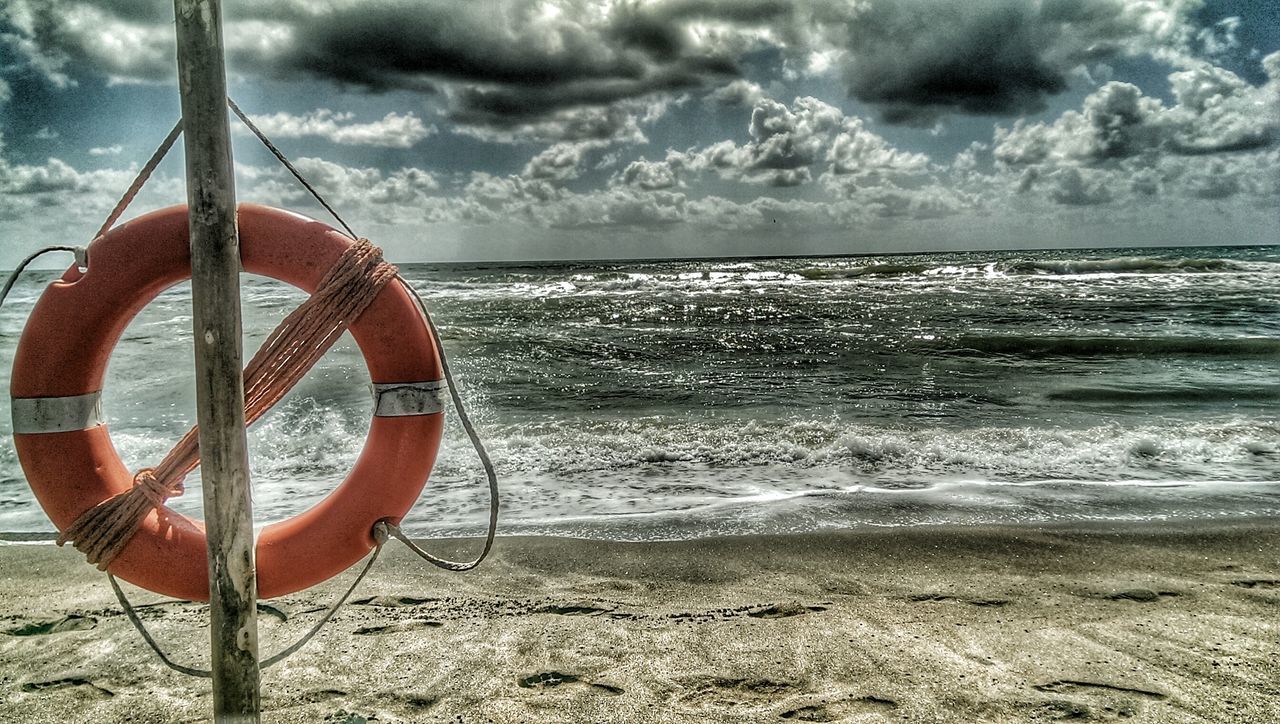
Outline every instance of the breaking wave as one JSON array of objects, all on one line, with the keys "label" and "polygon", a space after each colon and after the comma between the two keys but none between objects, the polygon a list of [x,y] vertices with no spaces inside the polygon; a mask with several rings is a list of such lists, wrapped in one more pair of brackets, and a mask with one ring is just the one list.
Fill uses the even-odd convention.
[{"label": "breaking wave", "polygon": [[982,276],[989,277],[1028,275],[1063,276],[1110,274],[1183,274],[1263,271],[1279,265],[1262,262],[1245,263],[1227,259],[1205,258],[1121,257],[1109,259],[1011,260],[966,264],[908,263],[877,263],[849,266],[818,266],[802,268],[794,272],[800,277],[811,280],[838,279],[853,279],[865,277],[903,277],[907,276],[944,277]]},{"label": "breaking wave", "polygon": [[1252,357],[1280,355],[1280,339],[1265,337],[1210,338],[1202,337],[1101,337],[1067,336],[973,335],[934,344],[938,352],[952,355],[989,354],[1034,357],[1153,356],[1203,356]]}]

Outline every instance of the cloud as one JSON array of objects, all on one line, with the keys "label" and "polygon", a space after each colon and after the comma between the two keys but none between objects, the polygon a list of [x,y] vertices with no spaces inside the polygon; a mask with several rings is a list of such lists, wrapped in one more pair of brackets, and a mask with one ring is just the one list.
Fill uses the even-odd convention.
[{"label": "cloud", "polygon": [[51,158],[41,165],[28,165],[6,166],[7,179],[2,188],[5,193],[18,196],[70,191],[83,191],[87,189],[85,177],[67,163],[57,158]]},{"label": "cloud", "polygon": [[[996,128],[991,154],[996,172],[986,177],[989,193],[997,193],[1002,183],[1017,197],[1040,197],[1059,206],[1073,207],[1108,205],[1120,209],[1203,202],[1218,204],[1233,199],[1244,205],[1271,206],[1272,214],[1280,183],[1273,165],[1280,156],[1280,72],[1279,52],[1261,60],[1269,80],[1255,87],[1230,71],[1203,62],[1167,76],[1174,103],[1170,107],[1128,83],[1110,81],[1084,99],[1080,110],[1069,110],[1053,121],[1033,123],[1017,122],[1010,128]],[[969,170],[963,182],[970,183],[981,175]],[[976,155],[963,163],[976,167]]]},{"label": "cloud", "polygon": [[1052,123],[1027,124],[1020,120],[1010,129],[997,129],[994,157],[1005,164],[1024,165],[1051,162],[1099,163],[1108,159],[1128,157],[1159,146],[1167,140],[1168,131],[1164,105],[1157,99],[1145,97],[1137,87],[1130,84],[1111,81],[1086,98],[1081,111],[1068,111]]},{"label": "cloud", "polygon": [[[1256,89],[1229,71],[1205,63],[1190,70],[1174,73],[1168,77],[1177,105],[1171,111],[1175,133],[1172,143],[1177,152],[1198,154],[1248,150],[1267,147],[1277,142],[1280,129],[1280,77],[1269,70],[1269,82]],[[1280,53],[1274,53],[1264,60],[1264,69],[1280,64]]]},{"label": "cloud", "polygon": [[1112,198],[1112,194],[1107,185],[1103,174],[1075,168],[1056,169],[1048,175],[1049,195],[1057,203],[1073,206],[1088,206],[1108,203]]},{"label": "cloud", "polygon": [[994,158],[1011,166],[1027,166],[1036,164],[1098,166],[1145,154],[1203,155],[1266,149],[1280,141],[1280,118],[1275,107],[1280,96],[1280,81],[1273,78],[1260,87],[1252,86],[1228,70],[1202,63],[1191,69],[1172,73],[1168,78],[1176,105],[1167,108],[1159,99],[1145,96],[1134,84],[1110,81],[1085,99],[1080,111],[1068,111],[1051,123],[1027,123],[1018,120],[1011,128],[996,131]]},{"label": "cloud", "polygon": [[726,140],[689,154],[687,164],[691,169],[715,171],[723,177],[781,187],[802,185],[812,180],[815,170],[824,164],[828,175],[863,180],[874,173],[883,176],[915,173],[926,169],[928,158],[921,154],[907,153],[892,147],[882,138],[866,128],[861,118],[846,116],[837,108],[812,97],[799,97],[789,107],[769,98],[760,99],[752,109],[748,130],[751,140],[742,146]]},{"label": "cloud", "polygon": [[409,148],[436,132],[436,127],[427,125],[413,113],[399,114],[392,112],[377,121],[365,123],[353,123],[354,113],[339,113],[326,109],[319,109],[300,116],[280,112],[268,115],[252,115],[251,120],[270,138],[300,138],[309,136],[323,138],[335,144],[369,146],[391,148]]},{"label": "cloud", "polygon": [[[567,113],[614,108],[622,104],[676,94],[720,82],[738,74],[734,60],[679,28],[647,26],[643,12],[631,12],[629,3],[602,4],[583,0],[509,0],[483,3],[425,2],[346,2],[273,11],[290,26],[291,40],[273,57],[260,59],[275,73],[308,74],[376,91],[397,89],[443,94],[449,119],[460,125],[500,131],[557,122]],[[571,140],[586,138],[571,128],[566,133],[544,132],[542,137]]]},{"label": "cloud", "polygon": [[[334,202],[346,204],[372,204],[381,205],[414,203],[438,190],[440,185],[433,175],[423,169],[413,168],[403,168],[389,173],[373,168],[348,167],[341,164],[319,158],[303,157],[295,161],[295,167]],[[283,171],[277,171],[278,176],[288,183],[292,182],[292,178],[286,178]],[[294,195],[301,196],[306,192],[299,188]]]},{"label": "cloud", "polygon": [[881,137],[868,130],[860,118],[851,117],[843,120],[840,131],[832,141],[826,157],[831,163],[831,173],[838,176],[890,171],[908,173],[924,170],[929,160],[924,154],[904,152],[891,146]]},{"label": "cloud", "polygon": [[579,177],[584,170],[585,158],[589,152],[605,145],[600,142],[581,142],[571,143],[561,142],[553,145],[533,157],[526,165],[522,173],[525,178],[561,182]]},{"label": "cloud", "polygon": [[743,79],[737,79],[726,85],[716,89],[706,96],[709,100],[724,106],[745,106],[749,107],[754,105],[765,97],[765,93],[759,84]]},{"label": "cloud", "polygon": [[[0,141],[0,225],[6,226],[4,237],[16,240],[23,239],[34,246],[39,239],[57,239],[59,243],[74,241],[87,242],[135,175],[137,168],[81,170],[61,159],[50,158],[39,164],[13,163],[4,153],[4,144]],[[184,198],[183,185],[179,180],[158,173],[145,188],[134,205],[134,209],[151,208],[176,203]],[[6,249],[0,249],[0,254],[13,254],[19,258],[33,247],[12,244]]]},{"label": "cloud", "polygon": [[659,162],[651,162],[644,159],[640,159],[630,163],[614,181],[618,183],[639,188],[648,191],[669,189],[679,185],[678,169],[684,164],[675,159]]},{"label": "cloud", "polygon": [[540,117],[531,118],[508,114],[454,114],[451,119],[455,124],[454,131],[489,142],[502,143],[605,141],[620,143],[645,143],[647,139],[640,124],[654,120],[665,112],[666,104],[661,102],[628,101],[605,107],[582,107],[555,111]]},{"label": "cloud", "polygon": [[90,148],[88,152],[89,156],[101,156],[118,155],[122,152],[123,148],[120,144],[115,144],[108,147],[98,147]]}]

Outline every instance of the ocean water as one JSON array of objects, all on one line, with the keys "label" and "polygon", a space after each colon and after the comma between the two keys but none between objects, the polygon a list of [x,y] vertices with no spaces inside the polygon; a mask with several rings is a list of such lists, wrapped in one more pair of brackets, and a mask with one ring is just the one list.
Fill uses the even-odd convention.
[{"label": "ocean water", "polygon": [[[642,540],[876,526],[1232,518],[1280,514],[1280,247],[986,252],[863,257],[402,266],[402,274],[423,294],[440,327],[457,376],[502,477],[502,532]],[[348,337],[250,434],[256,520],[260,525],[296,514],[322,497],[345,475],[363,444],[371,407],[362,359]],[[156,463],[194,420],[189,292],[183,284],[165,293],[130,324],[112,359],[103,402],[118,453],[134,468]],[[473,535],[482,532],[487,508],[479,467],[453,415],[434,475],[405,526],[418,535]],[[53,529],[27,488],[11,444],[0,445],[0,532],[39,533]],[[246,349],[254,349],[302,295],[279,282],[248,276],[244,282]],[[49,273],[35,273],[23,280],[0,313],[0,372],[6,384],[19,332]],[[197,473],[172,508],[199,517],[201,498]],[[0,433],[9,434],[8,413],[0,414]]]}]

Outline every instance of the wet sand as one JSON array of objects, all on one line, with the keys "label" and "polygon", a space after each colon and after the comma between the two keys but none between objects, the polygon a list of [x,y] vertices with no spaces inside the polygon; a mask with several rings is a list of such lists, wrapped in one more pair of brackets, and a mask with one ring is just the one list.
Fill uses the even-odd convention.
[{"label": "wet sand", "polygon": [[[1224,524],[1120,525],[1061,528],[928,528],[642,544],[503,537],[482,570],[455,575],[428,567],[392,541],[384,558],[348,605],[308,647],[262,675],[264,722],[663,722],[1005,721],[1280,722],[1280,521]],[[210,683],[171,672],[156,660],[120,612],[105,579],[72,552],[48,546],[0,545],[0,721],[31,722],[181,722],[209,719]],[[202,607],[132,590],[150,628],[184,663],[205,664],[208,629]],[[349,578],[342,576],[320,588],[265,603],[260,622],[263,651],[275,651],[306,630]],[[461,555],[464,545],[438,541],[432,548]]]}]

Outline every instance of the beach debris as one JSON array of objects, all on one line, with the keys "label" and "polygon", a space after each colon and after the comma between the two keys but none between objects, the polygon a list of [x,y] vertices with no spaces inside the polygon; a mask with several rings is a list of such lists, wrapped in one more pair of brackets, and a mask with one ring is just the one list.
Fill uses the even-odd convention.
[{"label": "beach debris", "polygon": [[76,614],[71,614],[57,620],[30,623],[5,630],[4,634],[12,636],[29,636],[44,635],[90,629],[96,627],[97,619],[87,616]]},{"label": "beach debris", "polygon": [[1078,693],[1107,693],[1132,694],[1158,700],[1162,700],[1168,698],[1165,694],[1154,691],[1106,683],[1064,679],[1043,684],[1033,685],[1034,690],[1045,692],[1065,694]]},{"label": "beach debris", "polygon": [[1263,588],[1280,588],[1280,579],[1244,579],[1231,581],[1231,585],[1248,589]]},{"label": "beach debris", "polygon": [[1122,591],[1105,596],[1108,600],[1126,600],[1145,603],[1157,601],[1165,597],[1177,597],[1179,593],[1172,591],[1158,591],[1142,588],[1135,588]]},{"label": "beach debris", "polygon": [[802,604],[796,601],[791,601],[767,606],[748,611],[746,615],[752,618],[768,619],[783,618],[807,614],[813,612],[821,612],[827,610],[825,606],[810,606]]},{"label": "beach debris", "polygon": [[114,692],[95,684],[89,679],[74,676],[51,680],[25,683],[21,687],[21,691],[29,693],[77,687],[88,687],[88,691],[96,695],[107,698],[116,696]]},{"label": "beach debris", "polygon": [[376,635],[409,632],[444,626],[442,622],[423,619],[412,619],[387,625],[362,627],[352,632],[356,635]]}]

